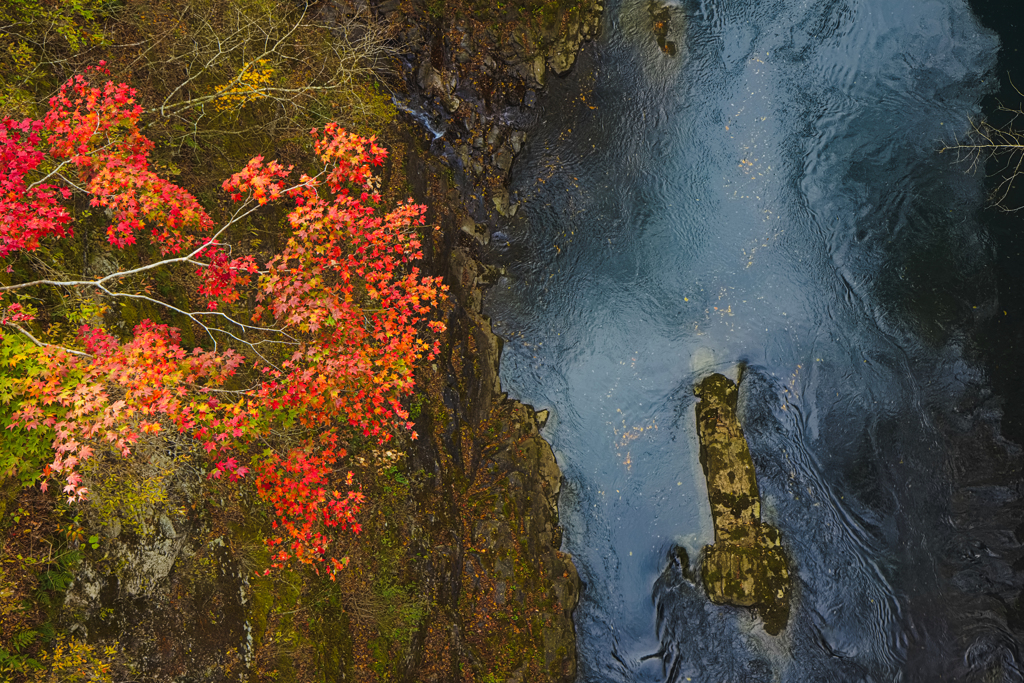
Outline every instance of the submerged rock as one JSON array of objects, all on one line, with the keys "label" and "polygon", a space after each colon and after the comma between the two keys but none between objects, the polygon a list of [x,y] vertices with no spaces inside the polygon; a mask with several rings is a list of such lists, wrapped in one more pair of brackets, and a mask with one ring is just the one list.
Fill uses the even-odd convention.
[{"label": "submerged rock", "polygon": [[653,30],[660,49],[666,54],[674,57],[677,53],[677,48],[675,42],[668,39],[671,26],[671,15],[669,7],[652,1],[648,6],[648,10],[651,16],[653,24]]},{"label": "submerged rock", "polygon": [[700,461],[706,478],[715,531],[715,544],[704,548],[702,573],[705,587],[714,603],[758,608],[768,634],[777,635],[788,622],[790,585],[788,563],[782,548],[778,530],[760,521],[760,498],[750,451],[736,414],[738,385],[723,375],[715,373],[705,378],[694,390],[700,401],[695,408],[700,442]]}]

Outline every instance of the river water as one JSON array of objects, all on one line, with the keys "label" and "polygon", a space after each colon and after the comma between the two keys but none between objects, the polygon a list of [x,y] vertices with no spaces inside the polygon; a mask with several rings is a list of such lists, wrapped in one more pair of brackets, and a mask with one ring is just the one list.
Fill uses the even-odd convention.
[{"label": "river water", "polygon": [[[509,273],[490,292],[485,305],[505,343],[501,367],[503,390],[552,414],[546,429],[566,478],[559,503],[566,551],[573,554],[585,587],[575,615],[581,681],[1018,681],[1022,679],[1021,530],[1020,449],[1000,431],[1005,408],[1021,403],[998,393],[997,362],[1014,365],[1003,324],[1022,311],[1001,293],[1016,280],[985,212],[985,177],[968,174],[937,148],[958,137],[999,87],[999,40],[963,0],[695,0],[667,6],[670,50],[660,50],[648,0],[611,0],[606,6],[603,34],[565,79],[553,79],[541,104],[542,118],[513,168],[511,191],[520,211],[492,234],[491,249]],[[757,469],[764,519],[780,529],[794,569],[794,605],[788,628],[770,637],[750,610],[711,604],[699,583],[698,556],[713,534],[694,423],[693,386],[711,370],[734,376],[744,363],[740,410]],[[677,545],[688,550],[690,567],[673,558]]]}]

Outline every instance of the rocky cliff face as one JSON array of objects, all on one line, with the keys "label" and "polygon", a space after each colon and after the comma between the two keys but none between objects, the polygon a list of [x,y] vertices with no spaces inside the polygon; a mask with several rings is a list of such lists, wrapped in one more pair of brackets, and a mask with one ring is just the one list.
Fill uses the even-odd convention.
[{"label": "rocky cliff face", "polygon": [[501,391],[498,366],[502,343],[480,310],[483,290],[499,273],[479,260],[480,239],[467,225],[477,225],[467,213],[465,195],[475,191],[461,170],[452,171],[445,161],[421,149],[407,153],[409,178],[417,192],[432,198],[433,219],[442,226],[430,247],[436,270],[446,270],[452,294],[447,320],[448,331],[436,369],[423,374],[429,399],[415,426],[424,437],[409,462],[424,483],[416,502],[422,525],[419,545],[424,559],[415,569],[438,607],[418,635],[406,681],[446,681],[494,675],[497,681],[572,681],[575,677],[575,638],[571,614],[579,595],[579,579],[570,557],[560,552],[561,536],[556,505],[561,478],[551,447],[538,435],[547,414],[510,400]]},{"label": "rocky cliff face", "polygon": [[439,16],[434,2],[386,2],[377,9],[400,28],[408,49],[406,105],[429,124],[428,135],[406,155],[408,178],[417,195],[426,197],[433,212],[429,219],[442,227],[430,248],[435,272],[445,272],[455,300],[448,317],[449,340],[427,391],[431,399],[416,428],[431,438],[422,442],[412,463],[431,483],[418,505],[440,512],[422,536],[435,550],[421,566],[424,583],[432,586],[439,610],[417,638],[418,653],[407,680],[452,680],[489,675],[508,681],[569,681],[575,678],[575,638],[571,616],[581,586],[571,559],[559,551],[561,536],[556,506],[560,475],[551,449],[538,434],[546,415],[507,399],[501,392],[497,369],[501,345],[481,311],[482,292],[499,274],[484,262],[491,225],[515,214],[518,207],[504,185],[529,132],[538,95],[551,74],[563,74],[572,66],[583,43],[597,35],[602,7],[596,0],[539,2],[514,0],[504,4],[447,2]]},{"label": "rocky cliff face", "polygon": [[492,207],[502,215],[514,214],[516,207],[502,188],[515,158],[524,143],[539,93],[551,75],[564,75],[573,65],[582,46],[598,34],[603,7],[600,0],[511,0],[499,3],[471,0],[387,0],[372,9],[392,25],[405,49],[405,93],[399,96],[401,106],[417,113],[439,139],[436,150],[446,154],[469,181],[487,188]]}]

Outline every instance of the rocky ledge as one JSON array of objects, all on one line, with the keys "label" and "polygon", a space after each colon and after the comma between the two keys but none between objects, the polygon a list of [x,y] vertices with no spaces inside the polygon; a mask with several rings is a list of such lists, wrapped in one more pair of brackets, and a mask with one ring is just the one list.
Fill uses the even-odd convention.
[{"label": "rocky ledge", "polygon": [[723,375],[716,373],[705,378],[694,390],[700,401],[695,408],[700,446],[700,460],[706,479],[715,532],[715,544],[705,547],[703,555],[703,581],[712,602],[747,607],[756,607],[763,619],[766,632],[776,636],[787,624],[790,608],[790,585],[788,564],[777,529],[761,521],[761,505],[752,457],[736,413],[738,385]]},{"label": "rocky ledge", "polygon": [[451,167],[464,173],[468,182],[485,189],[489,208],[504,216],[514,216],[517,206],[503,188],[536,115],[538,97],[551,75],[562,76],[572,68],[583,45],[598,35],[603,8],[601,0],[510,0],[498,4],[479,0],[387,0],[375,3],[364,0],[347,0],[352,6],[365,5],[394,28],[398,44],[405,46],[403,82],[395,84],[399,91],[395,102],[429,131],[435,140],[432,152],[447,158]]}]

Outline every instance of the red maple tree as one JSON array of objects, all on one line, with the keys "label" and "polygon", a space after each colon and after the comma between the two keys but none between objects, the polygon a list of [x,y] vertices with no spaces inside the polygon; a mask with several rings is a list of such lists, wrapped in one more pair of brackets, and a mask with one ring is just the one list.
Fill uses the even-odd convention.
[{"label": "red maple tree", "polygon": [[[0,258],[13,258],[74,234],[74,198],[83,197],[107,219],[106,239],[115,250],[138,244],[156,255],[151,262],[93,279],[42,277],[0,286],[0,334],[11,348],[9,366],[19,367],[9,393],[16,405],[8,428],[51,431],[53,456],[42,477],[62,479],[69,502],[88,496],[77,466],[103,448],[131,458],[139,442],[170,430],[188,437],[208,457],[211,477],[238,481],[254,470],[256,490],[275,510],[272,566],[294,561],[326,567],[331,576],[347,562],[331,553],[330,528],[360,531],[355,516],[363,500],[350,475],[336,469],[347,429],[382,442],[412,425],[400,400],[412,390],[415,363],[436,353],[438,343],[427,339],[445,328],[431,316],[446,288],[439,279],[422,274],[414,263],[423,258],[418,233],[426,208],[409,201],[381,215],[373,170],[387,155],[375,142],[329,124],[313,134],[317,168],[293,181],[291,168],[257,157],[222,184],[237,206],[229,218],[217,225],[191,193],[160,177],[149,166],[153,144],[138,129],[142,111],[130,86],[106,81],[102,65],[66,82],[41,120],[4,121],[0,127]],[[145,319],[124,339],[112,334],[101,324],[81,325],[76,344],[57,345],[33,329],[36,312],[11,298],[16,291],[40,288],[80,291],[108,299],[140,300],[187,319],[209,341],[204,348],[185,349],[176,328]],[[284,249],[261,265],[255,255],[234,256],[230,229],[268,203],[291,202],[287,220],[291,231]],[[157,269],[198,274],[198,311],[122,286],[131,278]],[[247,319],[238,313],[243,295],[257,302]],[[270,433],[291,435],[285,442],[267,440]]]}]

